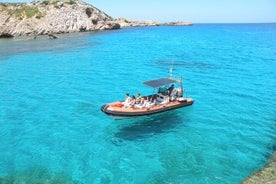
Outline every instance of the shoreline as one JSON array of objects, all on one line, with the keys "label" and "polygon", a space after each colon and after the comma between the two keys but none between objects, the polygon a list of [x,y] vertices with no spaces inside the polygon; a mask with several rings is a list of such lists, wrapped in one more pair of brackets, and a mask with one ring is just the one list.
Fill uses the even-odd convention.
[{"label": "shoreline", "polygon": [[120,29],[124,27],[151,26],[169,25],[170,26],[189,26],[193,23],[186,21],[169,22],[161,24],[157,21],[151,20],[129,20],[125,18],[119,18],[115,19],[99,9],[90,4],[80,0],[65,0],[61,1],[57,0],[48,0],[46,1],[37,1],[22,3],[6,3],[0,2],[0,38],[9,38],[28,35],[32,36],[35,35],[50,35],[54,39],[56,34],[78,32],[86,32],[102,30],[107,30]]},{"label": "shoreline", "polygon": [[[55,36],[59,37],[59,35],[63,35],[81,33],[102,33],[106,31],[119,30],[117,29],[113,29],[109,30],[95,30],[87,31],[69,32],[62,32],[46,34],[30,34],[15,36],[6,36],[8,37],[2,36],[0,34],[0,40],[11,39],[23,39],[24,41],[25,37],[27,39],[37,37],[47,37],[50,39],[51,35],[55,35]],[[123,26],[118,29],[122,29],[134,27],[162,27],[160,26],[167,27],[181,27],[201,25],[219,25],[217,26],[224,25],[257,25],[255,24],[263,25],[272,24],[276,24],[276,23],[192,23],[189,25],[170,25],[167,23],[161,23],[157,25],[139,25]],[[138,22],[140,21],[136,21],[134,22]],[[140,22],[144,22],[146,21],[142,21]]]},{"label": "shoreline", "polygon": [[263,167],[252,173],[241,182],[241,184],[269,184],[276,183],[276,150],[270,157],[267,162]]}]

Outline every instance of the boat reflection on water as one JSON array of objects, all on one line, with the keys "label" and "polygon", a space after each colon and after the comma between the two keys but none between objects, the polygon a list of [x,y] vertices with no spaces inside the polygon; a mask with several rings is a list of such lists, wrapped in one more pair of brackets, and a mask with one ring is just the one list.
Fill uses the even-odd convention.
[{"label": "boat reflection on water", "polygon": [[177,113],[177,111],[172,111],[174,112],[166,112],[159,114],[147,117],[134,118],[130,119],[123,119],[120,121],[116,121],[116,123],[112,123],[110,128],[113,132],[114,133],[110,134],[114,136],[111,138],[113,143],[117,145],[121,145],[121,144],[124,140],[128,141],[143,140],[150,137],[160,134],[172,131],[179,125],[181,125],[185,126],[185,124],[189,121],[186,116],[183,116]]}]

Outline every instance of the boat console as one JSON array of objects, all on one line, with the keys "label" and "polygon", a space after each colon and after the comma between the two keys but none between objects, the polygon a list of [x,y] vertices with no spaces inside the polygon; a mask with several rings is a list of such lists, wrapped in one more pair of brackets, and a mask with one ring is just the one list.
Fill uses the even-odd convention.
[{"label": "boat console", "polygon": [[165,104],[169,102],[169,96],[165,95],[161,94],[163,93],[158,93],[157,96],[157,103],[161,104]]}]

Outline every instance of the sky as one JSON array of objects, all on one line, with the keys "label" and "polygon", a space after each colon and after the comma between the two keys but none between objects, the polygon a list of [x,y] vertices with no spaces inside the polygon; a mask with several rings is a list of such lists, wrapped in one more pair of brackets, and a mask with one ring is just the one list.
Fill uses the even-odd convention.
[{"label": "sky", "polygon": [[[276,22],[276,0],[83,0],[86,2],[103,11],[114,18],[119,18],[121,17],[132,20],[153,20],[161,22],[180,21],[189,21],[195,23],[260,23],[264,22],[265,23]],[[0,2],[29,2],[32,0],[0,0]]]}]

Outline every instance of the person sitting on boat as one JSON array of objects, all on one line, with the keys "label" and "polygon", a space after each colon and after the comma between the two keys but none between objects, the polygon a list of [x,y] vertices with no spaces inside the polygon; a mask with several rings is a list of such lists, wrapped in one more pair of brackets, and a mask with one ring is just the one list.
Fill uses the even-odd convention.
[{"label": "person sitting on boat", "polygon": [[125,107],[125,108],[130,106],[131,102],[131,97],[130,99],[129,93],[126,93],[126,98],[124,102],[123,103],[123,107]]},{"label": "person sitting on boat", "polygon": [[156,101],[156,95],[151,95],[153,96],[148,96],[145,101],[145,107],[150,107],[155,105]]},{"label": "person sitting on boat", "polygon": [[151,96],[150,102],[155,104],[157,100],[157,95],[155,94]]},{"label": "person sitting on boat", "polygon": [[178,89],[174,88],[171,93],[170,95],[170,99],[171,101],[175,101],[178,96]]},{"label": "person sitting on boat", "polygon": [[[147,97],[143,97],[142,99],[141,97],[140,103],[136,104],[138,103],[136,103],[134,107],[137,108],[142,108],[146,106],[147,101]],[[136,100],[137,101],[137,97]]]},{"label": "person sitting on boat", "polygon": [[133,107],[134,107],[134,106],[136,103],[136,99],[134,95],[133,95],[131,99],[131,101],[130,106]]},{"label": "person sitting on boat", "polygon": [[171,96],[171,94],[174,89],[174,84],[172,84],[171,87],[168,88],[168,95]]},{"label": "person sitting on boat", "polygon": [[[151,107],[155,105],[156,99],[148,97],[147,96],[145,102],[144,100],[145,107]],[[153,99],[153,100],[152,101],[152,99]]]},{"label": "person sitting on boat", "polygon": [[138,92],[136,100],[136,104],[139,104],[142,100],[141,94],[139,93]]}]

